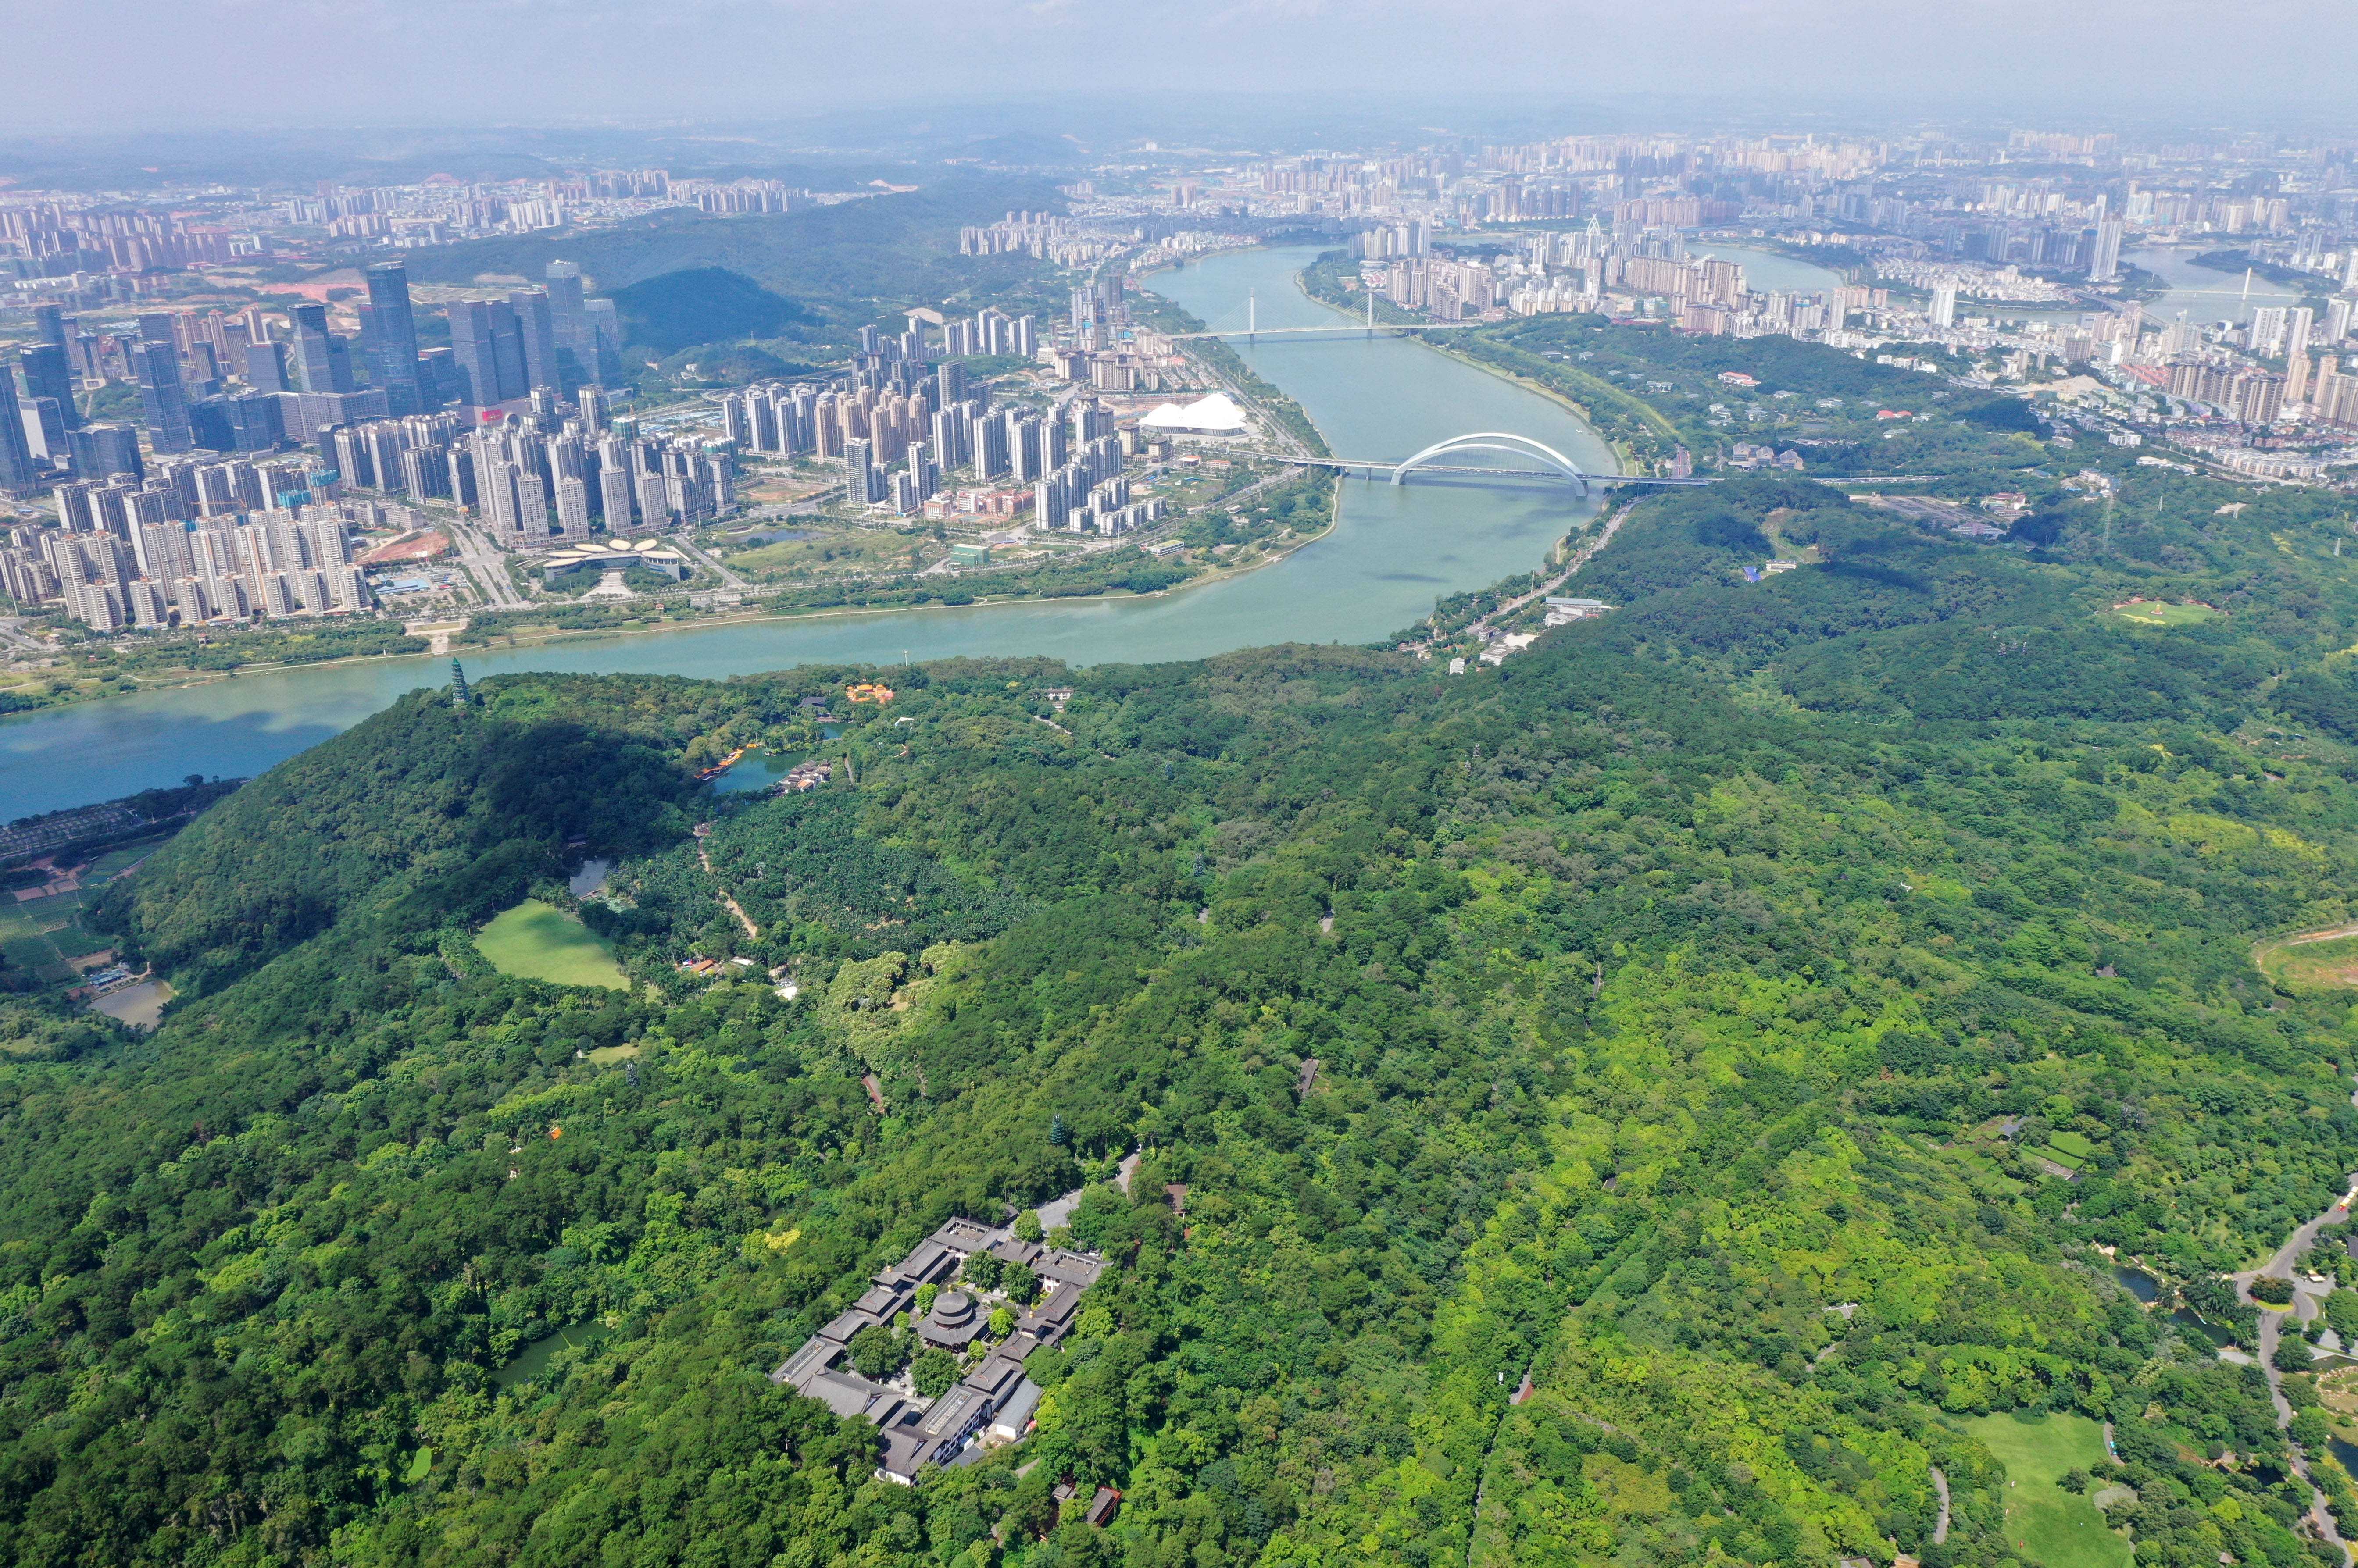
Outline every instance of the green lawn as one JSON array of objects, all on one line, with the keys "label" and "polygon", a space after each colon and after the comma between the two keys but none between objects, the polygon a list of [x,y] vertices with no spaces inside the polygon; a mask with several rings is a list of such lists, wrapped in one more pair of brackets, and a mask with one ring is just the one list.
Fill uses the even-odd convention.
[{"label": "green lawn", "polygon": [[530,899],[497,916],[476,938],[477,950],[503,973],[556,983],[628,990],[631,984],[616,963],[612,946],[568,915],[539,900]]},{"label": "green lawn", "polygon": [[2006,1467],[2008,1482],[2005,1494],[2006,1535],[2010,1545],[2050,1568],[2129,1568],[2133,1552],[2128,1541],[2107,1527],[2102,1513],[2087,1498],[2064,1492],[2055,1482],[2069,1468],[2087,1469],[2105,1459],[2101,1425],[2084,1416],[2048,1413],[2026,1420],[2011,1413],[1978,1418],[1966,1423],[1967,1432],[1985,1444]]},{"label": "green lawn", "polygon": [[2220,612],[2203,605],[2147,602],[2117,607],[2112,613],[2124,620],[2139,625],[2170,628],[2198,624],[2217,618]]}]

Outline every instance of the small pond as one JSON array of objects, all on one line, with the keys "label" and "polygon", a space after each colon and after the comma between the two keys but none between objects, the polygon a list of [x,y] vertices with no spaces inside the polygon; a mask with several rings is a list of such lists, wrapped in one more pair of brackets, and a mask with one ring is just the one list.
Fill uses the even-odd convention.
[{"label": "small pond", "polygon": [[2206,1322],[2190,1309],[2180,1308],[2169,1314],[2169,1322],[2191,1335],[2206,1339],[2219,1348],[2234,1344],[2234,1334],[2225,1326]]},{"label": "small pond", "polygon": [[611,1335],[612,1330],[595,1319],[586,1323],[561,1329],[525,1347],[512,1362],[493,1375],[494,1384],[505,1390],[543,1376],[558,1350],[579,1350]]},{"label": "small pond", "polygon": [[592,858],[585,861],[568,881],[568,890],[576,898],[588,898],[601,889],[613,865],[611,858]]},{"label": "small pond", "polygon": [[748,753],[725,771],[710,781],[712,789],[719,793],[756,792],[768,789],[779,781],[793,764],[794,759],[770,752],[756,750]]},{"label": "small pond", "polygon": [[2159,1299],[2160,1290],[2158,1282],[2151,1275],[2138,1269],[2126,1265],[2115,1265],[2111,1271],[2113,1276],[2140,1302],[2149,1305]]}]

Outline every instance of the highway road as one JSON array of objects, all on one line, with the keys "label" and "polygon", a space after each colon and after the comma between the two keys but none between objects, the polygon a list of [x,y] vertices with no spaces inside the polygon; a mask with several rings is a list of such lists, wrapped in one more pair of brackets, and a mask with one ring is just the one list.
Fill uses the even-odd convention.
[{"label": "highway road", "polygon": [[475,524],[452,517],[442,520],[462,567],[484,595],[487,607],[495,609],[517,609],[529,607],[530,602],[516,589],[507,575],[506,557]]}]

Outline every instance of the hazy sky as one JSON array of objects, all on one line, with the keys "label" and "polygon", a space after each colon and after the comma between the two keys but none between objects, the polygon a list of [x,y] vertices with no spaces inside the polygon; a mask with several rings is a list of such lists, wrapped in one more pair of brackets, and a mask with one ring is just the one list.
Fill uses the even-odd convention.
[{"label": "hazy sky", "polygon": [[1605,93],[1665,92],[1753,108],[1853,102],[1879,112],[1915,105],[2068,124],[2115,113],[2172,114],[2196,124],[2342,118],[2336,84],[2358,60],[2348,0],[1505,0],[1444,5],[1425,0],[16,0],[7,6],[0,135],[252,125],[511,124],[714,115],[788,116],[842,102],[906,107],[914,120],[936,95],[1195,90],[1365,93],[1373,101],[1499,89],[1562,93],[1569,102]]}]

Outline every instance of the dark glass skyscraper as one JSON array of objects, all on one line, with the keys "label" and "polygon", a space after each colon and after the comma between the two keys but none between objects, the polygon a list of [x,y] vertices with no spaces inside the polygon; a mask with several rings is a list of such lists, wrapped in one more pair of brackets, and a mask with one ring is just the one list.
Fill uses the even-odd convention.
[{"label": "dark glass skyscraper", "polygon": [[287,375],[286,344],[266,340],[247,345],[245,351],[245,373],[247,381],[257,389],[273,393],[294,391]]},{"label": "dark glass skyscraper", "polygon": [[308,303],[290,306],[288,313],[294,333],[294,347],[301,390],[311,392],[347,392],[354,390],[346,344],[329,330],[325,306]]},{"label": "dark glass skyscraper", "polygon": [[178,352],[170,342],[146,341],[133,344],[129,357],[139,389],[152,447],[158,455],[188,452],[194,445],[186,392],[181,380]]},{"label": "dark glass skyscraper", "polygon": [[97,423],[69,432],[70,464],[80,478],[100,481],[118,473],[144,477],[144,465],[140,456],[135,430],[130,425],[114,423]]},{"label": "dark glass skyscraper", "polygon": [[81,424],[75,396],[75,381],[69,365],[66,349],[60,345],[44,341],[24,349],[20,362],[27,398],[54,398],[67,429]]},{"label": "dark glass skyscraper", "polygon": [[365,270],[370,307],[363,318],[365,343],[372,377],[385,392],[392,414],[397,417],[423,412],[426,407],[418,368],[419,353],[405,262],[374,263]]},{"label": "dark glass skyscraper", "polygon": [[596,381],[597,361],[595,334],[587,315],[580,267],[569,262],[553,261],[545,269],[545,280],[560,378],[559,390],[568,393],[583,383]]},{"label": "dark glass skyscraper", "polygon": [[516,321],[525,359],[525,392],[539,386],[559,387],[563,378],[557,360],[557,350],[549,296],[536,288],[512,292],[508,301]]},{"label": "dark glass skyscraper", "polygon": [[5,407],[0,407],[0,492],[19,494],[33,489],[38,478],[36,466],[24,421],[13,389],[1,381],[0,387],[5,389]]},{"label": "dark glass skyscraper", "polygon": [[471,407],[485,408],[525,396],[532,383],[526,379],[525,353],[514,308],[504,301],[456,301],[448,307],[453,356],[463,389],[461,396]]}]

